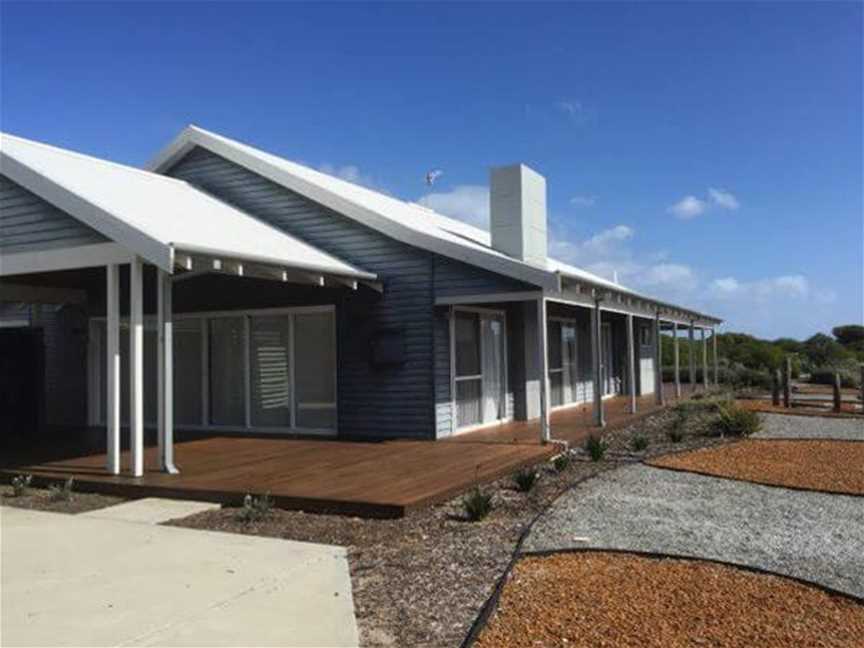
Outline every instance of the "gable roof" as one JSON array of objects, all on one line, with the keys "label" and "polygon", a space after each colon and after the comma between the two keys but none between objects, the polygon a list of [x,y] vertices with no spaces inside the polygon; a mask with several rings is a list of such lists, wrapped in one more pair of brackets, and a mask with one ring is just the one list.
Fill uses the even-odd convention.
[{"label": "gable roof", "polygon": [[173,272],[176,253],[195,254],[296,269],[342,277],[371,280],[377,276],[322,251],[227,204],[183,181],[3,133],[0,133],[0,172],[27,189],[169,273]]},{"label": "gable roof", "polygon": [[492,248],[490,232],[441,214],[419,204],[404,201],[332,176],[190,124],[149,163],[148,168],[156,172],[165,172],[191,150],[199,146],[297,193],[397,240],[553,291],[561,291],[562,279],[599,288],[675,310],[683,311],[697,318],[719,323],[721,319],[650,297],[587,271],[549,257],[544,267],[522,262]]}]

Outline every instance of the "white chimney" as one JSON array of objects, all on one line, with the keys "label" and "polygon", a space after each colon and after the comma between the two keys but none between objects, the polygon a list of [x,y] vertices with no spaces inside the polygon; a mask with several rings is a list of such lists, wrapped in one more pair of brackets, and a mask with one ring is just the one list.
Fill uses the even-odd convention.
[{"label": "white chimney", "polygon": [[546,183],[544,177],[522,163],[508,166],[493,168],[490,175],[490,224],[491,242],[493,249],[530,264],[545,267],[547,256],[547,234]]}]

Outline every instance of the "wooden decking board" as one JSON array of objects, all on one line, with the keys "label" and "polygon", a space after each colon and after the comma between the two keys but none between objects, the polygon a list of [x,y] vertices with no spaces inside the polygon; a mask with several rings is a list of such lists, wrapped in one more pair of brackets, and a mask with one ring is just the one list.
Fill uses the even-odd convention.
[{"label": "wooden decking board", "polygon": [[[32,473],[38,484],[75,477],[78,489],[134,497],[158,496],[232,503],[240,502],[246,493],[270,493],[279,507],[376,517],[398,517],[413,509],[444,501],[468,489],[476,482],[488,482],[550,457],[557,447],[541,445],[538,421],[510,423],[461,435],[444,442],[412,441],[361,442],[288,438],[215,437],[177,442],[174,456],[182,473],[171,476],[158,471],[157,449],[149,446],[145,452],[145,475],[140,478],[105,473],[105,455],[97,453],[62,460],[6,462],[1,471],[6,478],[21,472]],[[594,431],[589,406],[555,411],[552,417],[552,437],[577,444]],[[619,427],[658,409],[652,395],[639,400],[639,414],[630,415],[626,396],[605,401],[609,428]],[[128,470],[129,453],[122,453],[123,470]]]}]

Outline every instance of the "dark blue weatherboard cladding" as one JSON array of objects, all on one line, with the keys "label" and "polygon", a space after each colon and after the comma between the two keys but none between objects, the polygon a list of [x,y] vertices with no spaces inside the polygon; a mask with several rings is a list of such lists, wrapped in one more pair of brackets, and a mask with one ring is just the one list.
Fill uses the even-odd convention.
[{"label": "dark blue weatherboard cladding", "polygon": [[57,208],[5,176],[0,175],[0,250],[9,253],[49,249],[68,246],[76,246],[104,242],[109,240],[85,224]]}]

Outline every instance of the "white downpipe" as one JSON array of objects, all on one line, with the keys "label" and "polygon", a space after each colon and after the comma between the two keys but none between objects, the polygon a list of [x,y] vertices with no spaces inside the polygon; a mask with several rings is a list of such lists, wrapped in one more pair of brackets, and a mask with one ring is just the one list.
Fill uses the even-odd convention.
[{"label": "white downpipe", "polygon": [[679,344],[678,325],[676,321],[673,321],[673,344],[674,366],[675,398],[680,400],[681,396],[680,364]]},{"label": "white downpipe", "polygon": [[[120,473],[120,399],[121,390],[120,386],[121,376],[119,337],[119,265],[111,264],[106,267],[106,395],[106,420],[107,452],[106,471],[115,475]],[[98,412],[94,415],[99,416]]]},{"label": "white downpipe", "polygon": [[130,450],[132,475],[136,477],[143,476],[144,471],[143,414],[143,276],[143,264],[140,257],[135,257],[130,264],[130,323],[129,338],[130,348],[129,359],[130,381]]},{"label": "white downpipe", "polygon": [[658,310],[655,315],[654,327],[655,377],[655,392],[656,390],[655,400],[657,404],[662,406],[664,402],[662,370],[662,339],[661,332],[660,311]]}]

